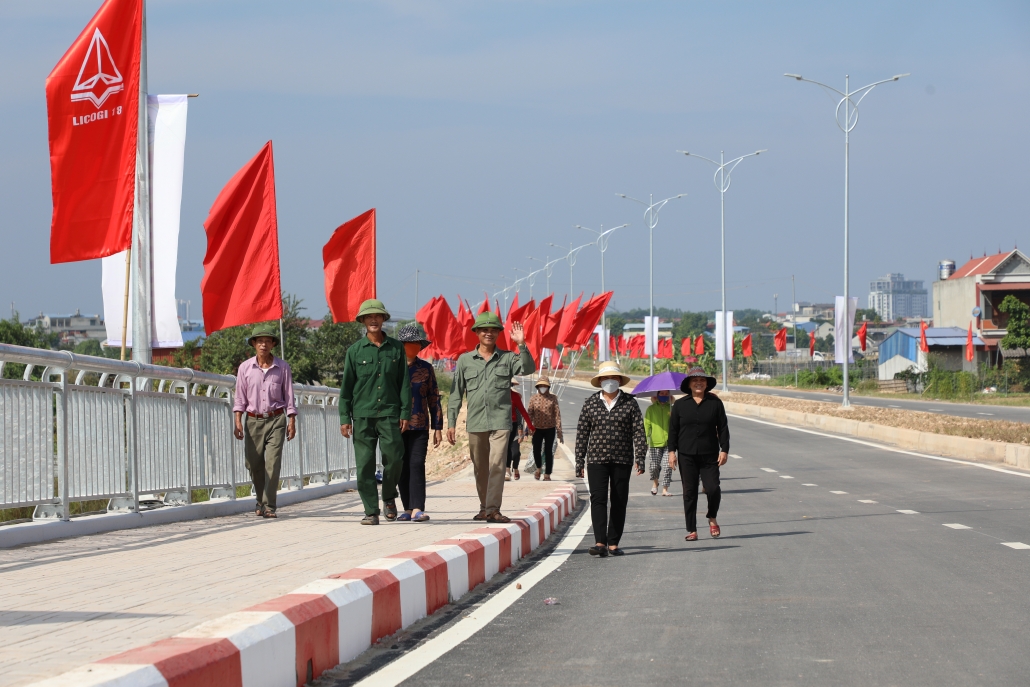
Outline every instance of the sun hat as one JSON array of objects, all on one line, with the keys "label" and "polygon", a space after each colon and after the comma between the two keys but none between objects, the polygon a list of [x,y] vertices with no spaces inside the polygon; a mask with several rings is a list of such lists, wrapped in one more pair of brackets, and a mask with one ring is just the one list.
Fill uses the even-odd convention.
[{"label": "sun hat", "polygon": [[550,388],[551,384],[548,377],[545,375],[541,375],[536,381],[534,386],[538,387],[543,386]]},{"label": "sun hat", "polygon": [[717,381],[715,377],[708,375],[702,367],[698,366],[690,368],[681,384],[680,390],[684,393],[690,395],[690,379],[696,377],[701,377],[705,378],[707,382],[706,391],[711,391],[716,385]]},{"label": "sun hat", "polygon": [[269,337],[275,340],[275,346],[280,343],[278,327],[276,323],[262,323],[255,326],[250,337],[247,340],[248,345],[254,346],[254,340],[259,337]]},{"label": "sun hat", "polygon": [[422,326],[416,322],[412,322],[403,326],[398,330],[396,338],[400,343],[419,343],[422,349],[428,347],[431,343],[427,338]]},{"label": "sun hat", "polygon": [[600,381],[602,377],[617,376],[620,378],[620,386],[626,385],[631,379],[623,373],[618,363],[614,361],[606,361],[601,363],[596,374],[591,380],[591,385],[600,389]]},{"label": "sun hat", "polygon": [[362,303],[354,320],[361,323],[364,316],[371,314],[380,314],[384,315],[386,320],[390,320],[390,315],[382,301],[375,299],[368,299]]},{"label": "sun hat", "polygon": [[503,329],[503,325],[499,317],[494,312],[486,311],[477,315],[477,316],[471,328],[472,332],[480,328],[490,328]]}]

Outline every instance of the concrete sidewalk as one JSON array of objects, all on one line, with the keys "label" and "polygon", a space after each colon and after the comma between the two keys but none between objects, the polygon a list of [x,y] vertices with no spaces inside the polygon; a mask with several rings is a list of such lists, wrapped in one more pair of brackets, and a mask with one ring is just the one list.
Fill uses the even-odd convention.
[{"label": "concrete sidewalk", "polygon": [[[0,685],[20,685],[50,677],[84,664],[187,630],[201,623],[284,594],[300,586],[393,553],[417,548],[480,527],[470,519],[479,509],[474,483],[468,475],[429,486],[427,505],[431,523],[385,523],[377,527],[360,527],[361,504],[355,491],[281,509],[278,521],[263,520],[247,514],[107,533],[0,551],[0,583],[5,592],[0,605]],[[520,481],[506,483],[503,511],[514,513],[553,491],[554,482],[535,481],[529,469]],[[554,479],[559,482],[572,479],[572,467],[562,451],[557,451]]]}]

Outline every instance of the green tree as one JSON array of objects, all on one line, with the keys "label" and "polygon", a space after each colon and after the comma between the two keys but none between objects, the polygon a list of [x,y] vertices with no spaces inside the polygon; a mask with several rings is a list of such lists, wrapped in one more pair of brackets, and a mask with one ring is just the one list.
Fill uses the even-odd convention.
[{"label": "green tree", "polygon": [[693,338],[707,331],[708,324],[714,317],[713,313],[705,312],[683,312],[679,320],[673,327],[673,337],[675,341],[679,341],[688,336]]},{"label": "green tree", "polygon": [[254,355],[253,348],[247,344],[247,339],[253,329],[254,325],[243,325],[216,331],[205,338],[201,351],[200,369],[209,372],[220,374],[235,375],[241,363]]},{"label": "green tree", "polygon": [[856,312],[855,321],[858,322],[866,321],[874,323],[882,322],[881,318],[875,309],[857,309]]},{"label": "green tree", "polygon": [[347,349],[364,335],[364,327],[356,322],[334,323],[331,314],[327,313],[320,327],[312,333],[309,343],[309,355],[315,367],[317,377],[323,385],[338,386]]},{"label": "green tree", "polygon": [[625,318],[618,314],[609,314],[607,317],[607,324],[611,335],[617,337],[623,333],[626,322]]},{"label": "green tree", "polygon": [[[18,314],[14,313],[11,319],[0,320],[0,343],[35,348],[45,349],[52,348],[47,336],[40,329],[27,327],[19,321]],[[16,379],[23,376],[25,366],[18,364],[6,364],[3,369],[3,378]]]},{"label": "green tree", "polygon": [[1001,349],[1030,348],[1030,306],[1012,295],[1007,295],[998,307],[998,311],[1008,316],[1005,326],[1006,332],[1000,343]]}]

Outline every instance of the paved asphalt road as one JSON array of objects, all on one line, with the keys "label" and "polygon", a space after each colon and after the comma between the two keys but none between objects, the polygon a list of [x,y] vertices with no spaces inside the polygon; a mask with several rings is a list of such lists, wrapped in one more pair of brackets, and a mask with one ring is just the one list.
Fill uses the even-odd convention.
[{"label": "paved asphalt road", "polygon": [[[986,419],[1007,420],[1017,422],[1030,422],[1030,407],[1017,407],[974,404],[964,404],[936,401],[920,401],[905,399],[897,399],[851,395],[852,404],[858,406],[887,407],[921,411],[953,416]],[[751,385],[731,385],[730,390],[735,391],[809,400],[828,401],[840,404],[842,396],[834,393],[801,391]]]},{"label": "paved asphalt road", "polygon": [[[928,459],[732,418],[732,457],[722,473],[721,539],[712,540],[703,526],[699,542],[686,544],[679,482],[672,483],[676,498],[651,497],[647,477],[633,477],[623,558],[594,559],[585,551],[593,542],[589,532],[568,560],[475,634],[401,684],[412,686],[499,685],[933,685],[1026,685],[1030,680],[1030,551],[1002,544],[1030,542],[1030,478]],[[563,401],[566,426],[574,425],[585,391],[569,388]],[[453,618],[469,613],[458,604]]]}]

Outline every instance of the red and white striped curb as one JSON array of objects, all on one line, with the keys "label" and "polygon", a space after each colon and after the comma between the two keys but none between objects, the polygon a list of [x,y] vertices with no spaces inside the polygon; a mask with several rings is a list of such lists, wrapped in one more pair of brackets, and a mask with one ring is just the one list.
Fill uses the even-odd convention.
[{"label": "red and white striped curb", "polygon": [[54,678],[35,683],[35,687],[272,687],[301,686],[329,669],[358,656],[375,642],[425,617],[488,580],[539,546],[577,506],[576,486],[566,484],[528,508],[513,515],[511,523],[490,525],[417,549],[372,561],[351,570],[312,582],[284,596],[204,623],[173,637],[92,663]]}]

